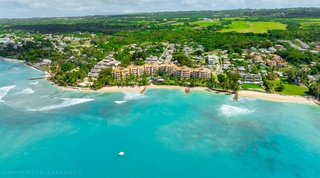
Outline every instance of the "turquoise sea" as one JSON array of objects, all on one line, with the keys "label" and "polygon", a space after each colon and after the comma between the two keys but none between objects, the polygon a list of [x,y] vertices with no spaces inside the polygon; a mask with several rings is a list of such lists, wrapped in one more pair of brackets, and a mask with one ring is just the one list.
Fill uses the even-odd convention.
[{"label": "turquoise sea", "polygon": [[[186,96],[182,90],[147,90],[143,96],[132,92],[108,93],[90,93],[63,91],[44,80],[26,80],[30,78],[43,76],[44,74],[20,63],[0,61],[0,178],[59,177],[118,178],[173,178],[258,177],[320,177],[320,108],[316,106],[267,101],[248,98],[242,98],[236,102],[232,100],[232,96],[200,92],[193,92]],[[126,152],[124,156],[117,156],[120,151]]]}]

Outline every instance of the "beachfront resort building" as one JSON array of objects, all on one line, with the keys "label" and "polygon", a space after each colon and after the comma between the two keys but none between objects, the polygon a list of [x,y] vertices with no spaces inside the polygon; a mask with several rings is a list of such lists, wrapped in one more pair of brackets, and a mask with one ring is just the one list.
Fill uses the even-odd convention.
[{"label": "beachfront resort building", "polygon": [[157,72],[158,74],[159,66],[158,64],[145,64],[144,67],[144,71],[147,75],[151,75],[151,76],[156,74]]},{"label": "beachfront resort building", "polygon": [[92,80],[97,80],[101,71],[106,68],[111,68],[109,67],[116,66],[116,67],[121,63],[113,58],[109,58],[98,62],[94,67],[94,69],[93,67],[87,76],[92,78]]},{"label": "beachfront resort building", "polygon": [[162,65],[154,64],[144,64],[146,65],[140,66],[131,65],[126,68],[120,67],[113,67],[113,71],[112,72],[114,76],[117,80],[125,79],[127,75],[132,75],[136,77],[140,77],[144,74],[146,74],[152,76],[159,74],[166,74],[174,76],[178,78],[178,79],[187,78],[198,78],[207,79],[211,77],[211,73],[212,73],[210,69],[203,67],[199,68],[195,68],[193,69],[186,66],[180,67],[179,67],[174,64],[160,64]]},{"label": "beachfront resort building", "polygon": [[128,68],[118,67],[114,67],[112,73],[113,71],[113,76],[118,80],[125,79],[127,75],[131,74],[130,73],[130,70]]},{"label": "beachfront resort building", "polygon": [[139,77],[143,75],[145,70],[144,71],[144,66],[139,66],[131,65],[129,66],[128,67],[129,73],[133,75],[135,77]]},{"label": "beachfront resort building", "polygon": [[179,79],[186,78],[190,78],[192,71],[192,69],[186,66],[182,66],[184,67],[177,67],[174,75]]},{"label": "beachfront resort building", "polygon": [[207,79],[211,77],[211,70],[207,68],[201,67],[202,68],[197,68],[193,69],[192,73],[192,77],[194,78],[198,78]]},{"label": "beachfront resort building", "polygon": [[165,73],[170,75],[174,75],[175,71],[175,69],[178,67],[174,64],[163,64],[159,66],[160,74],[164,74]]}]

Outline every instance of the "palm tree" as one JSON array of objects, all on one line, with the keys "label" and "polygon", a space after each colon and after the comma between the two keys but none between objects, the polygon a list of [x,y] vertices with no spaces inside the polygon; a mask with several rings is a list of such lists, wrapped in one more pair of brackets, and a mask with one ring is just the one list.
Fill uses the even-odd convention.
[{"label": "palm tree", "polygon": [[269,92],[274,93],[275,93],[275,89],[273,85],[274,84],[269,84],[268,87]]}]

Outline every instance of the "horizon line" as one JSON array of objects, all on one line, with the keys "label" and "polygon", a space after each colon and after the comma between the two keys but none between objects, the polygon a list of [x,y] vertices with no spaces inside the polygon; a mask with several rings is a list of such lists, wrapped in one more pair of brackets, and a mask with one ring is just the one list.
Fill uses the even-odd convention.
[{"label": "horizon line", "polygon": [[144,12],[137,12],[129,13],[109,14],[101,14],[89,15],[91,14],[84,15],[64,16],[42,16],[28,17],[26,18],[22,17],[10,18],[0,17],[0,20],[20,19],[39,19],[58,18],[78,18],[85,17],[104,16],[111,16],[109,17],[116,16],[135,15],[139,15],[139,14],[143,15],[155,13],[164,13],[187,12],[203,12],[201,11],[208,12],[220,12],[224,11],[241,10],[272,10],[291,9],[320,9],[320,5],[319,7],[306,7],[298,6],[296,7],[291,7],[271,8],[234,8],[218,10],[185,10],[187,11],[181,10],[166,11]]}]

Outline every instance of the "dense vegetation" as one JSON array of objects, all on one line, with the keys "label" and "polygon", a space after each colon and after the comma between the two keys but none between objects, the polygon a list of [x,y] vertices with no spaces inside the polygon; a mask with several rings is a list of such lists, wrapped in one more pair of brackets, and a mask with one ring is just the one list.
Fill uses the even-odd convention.
[{"label": "dense vegetation", "polygon": [[[5,34],[15,33],[18,38],[14,40],[20,45],[10,43],[0,48],[0,56],[12,57],[25,60],[34,64],[44,59],[49,59],[53,61],[50,70],[55,74],[53,80],[60,85],[75,85],[84,78],[97,62],[102,60],[111,52],[115,52],[114,57],[125,67],[131,64],[142,65],[148,56],[155,56],[159,53],[163,52],[163,48],[156,43],[165,42],[178,44],[203,45],[204,53],[216,50],[228,50],[228,57],[233,58],[240,57],[243,50],[251,47],[262,48],[272,47],[276,44],[282,44],[287,50],[275,52],[292,65],[298,68],[304,65],[316,64],[311,66],[309,71],[287,72],[289,76],[288,83],[294,83],[298,80],[304,82],[308,86],[310,93],[319,96],[319,82],[312,82],[308,83],[306,79],[308,74],[320,75],[320,55],[309,52],[302,52],[291,47],[287,43],[278,42],[278,40],[292,40],[299,39],[310,44],[320,39],[320,8],[294,8],[290,9],[264,9],[260,10],[246,9],[219,11],[206,11],[172,12],[134,14],[110,16],[96,16],[61,18],[4,19],[0,19],[0,39]],[[231,72],[227,72],[205,81],[198,79],[183,80],[179,81],[172,76],[162,75],[168,85],[213,86],[226,89],[238,90],[239,86],[234,81],[239,78],[237,74]],[[124,81],[117,81],[111,78],[110,70],[102,71],[98,79],[94,84],[94,89],[106,85],[131,85],[137,82],[142,85],[148,83],[148,76],[144,76],[141,80],[129,77]],[[269,75],[264,78],[265,88],[272,92],[281,92],[288,88],[284,82],[278,85],[272,82],[275,77]],[[183,53],[175,52],[172,58],[180,64],[191,67],[202,62],[196,62],[187,57]],[[146,52],[136,51],[132,54],[129,44],[152,44],[155,48],[148,48]],[[63,43],[68,44],[62,49],[57,50],[58,42],[51,40],[46,34],[61,35]],[[231,61],[234,66],[244,66],[248,63],[241,61]],[[81,38],[77,41],[68,40],[66,37]],[[252,71],[259,71],[262,66],[256,65],[257,69]],[[198,51],[193,55],[201,55],[203,51]],[[267,68],[268,72],[273,72],[274,68]],[[203,21],[207,18],[214,19],[213,21]],[[271,26],[279,26],[279,28],[268,28]],[[183,46],[177,46],[181,52]],[[33,40],[22,40],[28,38]]]}]

